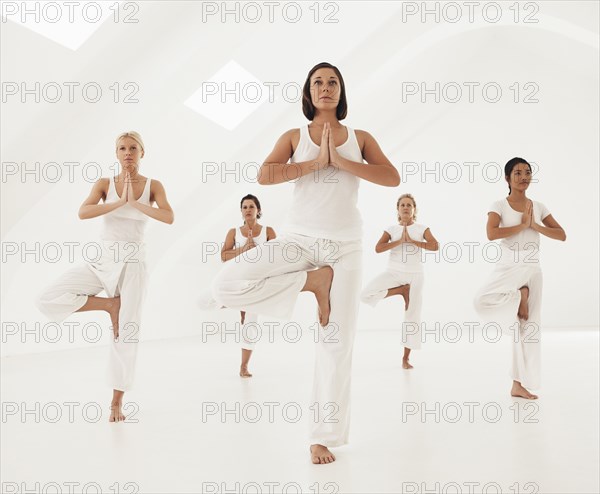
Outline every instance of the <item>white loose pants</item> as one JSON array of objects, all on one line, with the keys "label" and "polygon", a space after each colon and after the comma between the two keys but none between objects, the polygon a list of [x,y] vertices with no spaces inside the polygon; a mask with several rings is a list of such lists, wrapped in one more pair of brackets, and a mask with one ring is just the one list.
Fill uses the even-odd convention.
[{"label": "white loose pants", "polygon": [[[146,267],[144,262],[132,262],[123,264],[115,293],[108,296],[115,296],[120,295],[121,301],[119,316],[119,338],[115,342],[111,331],[110,339],[109,382],[113,389],[127,392],[131,387],[133,382],[139,337],[141,318],[141,311],[146,289]],[[69,270],[47,288],[38,296],[37,303],[39,310],[54,322],[59,323],[78,310],[87,302],[88,296],[96,295],[106,288],[89,264],[85,264]]]},{"label": "white loose pants", "polygon": [[[397,287],[408,284],[410,285],[409,300],[409,306],[406,311],[402,325],[402,342],[404,346],[413,349],[421,349],[421,322],[422,300],[424,277],[423,273],[411,273],[390,269],[372,280],[363,290],[361,294],[361,301],[374,307],[380,301],[386,297],[388,290]],[[404,307],[404,303],[402,298],[402,307]]]},{"label": "white loose pants", "polygon": [[[518,381],[525,387],[529,389],[539,389],[541,382],[541,302],[543,278],[539,263],[521,264],[498,264],[485,285],[480,289],[473,302],[478,313],[489,322],[499,325],[503,333],[512,339],[512,364],[510,370],[510,375],[513,380]],[[520,287],[527,286],[529,290],[528,302],[529,316],[527,321],[519,320],[517,314],[521,298]]]},{"label": "white loose pants", "polygon": [[[261,338],[261,333],[258,318],[258,314],[246,312],[243,323],[241,325],[241,348],[253,351],[255,348],[256,342]],[[203,310],[221,309],[226,307],[216,301],[212,294],[212,290],[208,290],[203,292],[198,300],[199,307]]]},{"label": "white loose pants", "polygon": [[362,241],[336,241],[289,233],[247,252],[258,251],[250,256],[238,256],[239,262],[227,262],[213,282],[213,296],[220,303],[231,308],[279,318],[290,318],[298,295],[305,284],[308,270],[329,265],[334,272],[330,295],[331,311],[328,327],[322,329],[325,335],[329,331],[337,331],[332,338],[317,338],[313,390],[311,405],[318,407],[318,414],[309,413],[314,420],[311,430],[311,444],[321,444],[328,447],[340,446],[347,443],[349,433],[352,350],[356,330],[362,269]]},{"label": "white loose pants", "polygon": [[242,324],[241,329],[242,342],[241,347],[242,349],[251,350],[251,351],[255,349],[255,345],[259,337],[259,329],[258,314],[246,312],[244,319],[244,323]]}]

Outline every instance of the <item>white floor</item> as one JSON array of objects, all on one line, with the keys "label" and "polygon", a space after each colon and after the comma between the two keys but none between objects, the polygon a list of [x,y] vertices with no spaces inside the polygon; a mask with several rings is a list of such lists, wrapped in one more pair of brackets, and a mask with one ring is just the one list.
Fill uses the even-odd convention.
[{"label": "white floor", "polygon": [[[428,343],[412,359],[416,369],[407,372],[400,367],[400,334],[392,331],[361,331],[356,339],[353,375],[353,415],[350,445],[336,449],[337,463],[317,467],[309,463],[307,431],[312,412],[309,408],[313,355],[309,337],[294,344],[283,341],[259,343],[251,364],[254,378],[243,380],[237,377],[239,350],[232,337],[227,343],[202,343],[201,337],[141,343],[136,388],[126,396],[133,422],[108,424],[107,407],[111,395],[103,380],[107,347],[4,358],[2,362],[2,492],[93,492],[133,493],[258,492],[366,493],[426,492],[599,493],[598,329],[587,330],[545,330],[543,344],[543,385],[538,402],[510,399],[507,346],[482,342]],[[100,420],[95,419],[99,400],[102,406]],[[300,411],[303,417],[294,424],[296,412]]]}]

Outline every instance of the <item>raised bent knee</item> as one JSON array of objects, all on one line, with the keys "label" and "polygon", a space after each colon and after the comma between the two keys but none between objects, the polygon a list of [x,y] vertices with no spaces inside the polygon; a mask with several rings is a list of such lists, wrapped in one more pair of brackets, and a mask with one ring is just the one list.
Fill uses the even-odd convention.
[{"label": "raised bent knee", "polygon": [[360,293],[360,299],[362,303],[370,304],[371,302],[372,296],[370,292],[364,291]]},{"label": "raised bent knee", "polygon": [[360,295],[360,300],[364,303],[374,307],[381,299],[385,297],[385,293],[377,291],[369,290],[363,290]]},{"label": "raised bent knee", "polygon": [[48,290],[44,290],[38,294],[35,298],[34,303],[38,310],[43,314],[48,315],[50,303],[51,303],[51,298]]},{"label": "raised bent knee", "polygon": [[489,307],[489,303],[486,302],[486,295],[484,294],[478,293],[473,299],[473,305],[475,309],[478,313],[480,313]]},{"label": "raised bent knee", "polygon": [[34,303],[40,312],[52,321],[58,323],[65,319],[68,315],[82,306],[81,299],[78,295],[67,293],[58,293],[51,288],[48,288],[43,291],[35,298]]}]

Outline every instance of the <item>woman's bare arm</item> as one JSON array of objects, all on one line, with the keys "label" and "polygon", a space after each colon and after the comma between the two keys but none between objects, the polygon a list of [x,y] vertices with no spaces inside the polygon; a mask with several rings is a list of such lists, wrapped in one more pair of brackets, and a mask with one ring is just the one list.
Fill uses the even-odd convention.
[{"label": "woman's bare arm", "polygon": [[427,250],[436,251],[439,249],[439,244],[431,232],[429,228],[427,228],[424,233],[425,242],[416,241],[411,239],[411,243],[415,245],[420,248]]},{"label": "woman's bare arm", "polygon": [[329,155],[327,145],[330,133],[329,129],[324,126],[319,154],[316,159],[297,163],[287,163],[293,154],[293,147],[292,138],[300,132],[299,129],[292,129],[283,134],[278,140],[273,150],[267,157],[261,167],[258,174],[258,183],[262,185],[269,185],[283,183],[289,181],[295,180],[303,176],[326,168],[329,164]]},{"label": "woman's bare arm", "polygon": [[150,217],[157,220],[171,225],[174,221],[174,213],[167,199],[164,187],[158,180],[152,180],[150,194],[158,206],[155,207],[143,204],[134,199],[131,181],[128,185],[128,201],[131,206]]},{"label": "woman's bare arm", "polygon": [[531,227],[536,231],[550,238],[558,240],[565,241],[566,239],[566,234],[564,230],[556,220],[551,215],[547,215],[542,221],[544,225],[540,225],[534,222],[533,222]]},{"label": "woman's bare arm", "polygon": [[351,161],[343,157],[338,153],[333,143],[333,138],[330,136],[330,159],[334,165],[358,177],[373,183],[384,186],[395,187],[400,184],[400,176],[397,170],[384,154],[376,140],[368,132],[357,130],[357,138],[360,137],[364,142],[362,149],[363,160],[368,164]]},{"label": "woman's bare arm", "polygon": [[[527,222],[511,227],[501,227],[499,226],[501,219],[499,214],[495,212],[489,212],[486,230],[488,239],[491,240],[503,239],[517,234],[527,228],[528,228]],[[526,219],[525,214],[523,219]]]},{"label": "woman's bare arm", "polygon": [[81,205],[78,213],[80,219],[91,219],[108,213],[124,205],[126,202],[125,194],[117,201],[109,203],[98,204],[102,199],[106,198],[108,191],[108,187],[110,178],[100,178],[93,186],[89,195]]},{"label": "woman's bare arm", "polygon": [[392,249],[402,244],[402,240],[391,242],[391,237],[388,232],[384,231],[383,235],[381,237],[378,241],[375,247],[376,253],[381,253]]}]

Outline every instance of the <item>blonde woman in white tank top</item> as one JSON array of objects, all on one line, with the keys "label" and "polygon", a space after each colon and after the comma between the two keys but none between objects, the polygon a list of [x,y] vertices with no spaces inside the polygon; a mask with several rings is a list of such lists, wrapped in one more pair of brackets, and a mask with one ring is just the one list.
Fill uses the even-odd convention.
[{"label": "blonde woman in white tank top", "polygon": [[303,89],[303,113],[311,123],[306,126],[284,132],[260,169],[259,184],[266,185],[294,181],[294,193],[284,234],[270,244],[269,255],[252,262],[228,263],[213,282],[213,296],[220,303],[228,307],[281,318],[291,318],[298,293],[308,291],[314,293],[319,309],[319,321],[323,327],[316,344],[315,376],[311,403],[318,407],[318,417],[312,424],[310,438],[311,461],[316,464],[327,464],[336,460],[329,448],[347,444],[350,418],[350,382],[352,354],[358,311],[362,269],[362,223],[357,205],[358,186],[361,178],[380,185],[396,187],[400,182],[399,174],[370,134],[344,126],[339,122],[346,117],[347,105],[343,78],[337,68],[327,63],[320,63],[310,70]]},{"label": "blonde woman in white tank top", "polygon": [[[258,220],[262,215],[260,202],[256,196],[249,194],[240,199],[240,209],[244,223],[242,227],[229,229],[221,251],[221,260],[225,262],[235,258],[247,251],[255,248],[268,241],[276,238],[276,232],[269,226],[259,225]],[[241,315],[242,351],[241,364],[239,373],[241,377],[248,378],[253,376],[247,368],[258,336],[258,319],[257,314],[240,311]]]},{"label": "blonde woman in white tank top", "polygon": [[[104,224],[101,239],[102,254],[99,260],[73,268],[38,295],[37,304],[39,310],[55,322],[59,323],[75,312],[94,311],[106,311],[110,316],[112,332],[109,368],[109,377],[113,392],[109,421],[116,422],[126,420],[122,408],[124,392],[130,389],[133,382],[141,318],[141,310],[146,288],[146,277],[144,231],[148,217],[170,224],[174,221],[174,214],[167,200],[165,189],[159,181],[150,179],[139,174],[140,161],[144,154],[144,144],[138,132],[127,132],[118,136],[116,142],[116,154],[121,166],[121,173],[116,177],[102,178],[95,183],[90,194],[80,207],[79,216],[82,220],[103,216]],[[96,296],[102,291],[106,293],[106,297]]]}]

